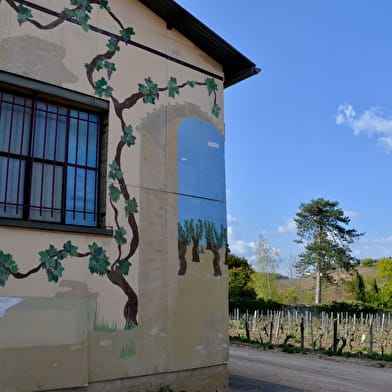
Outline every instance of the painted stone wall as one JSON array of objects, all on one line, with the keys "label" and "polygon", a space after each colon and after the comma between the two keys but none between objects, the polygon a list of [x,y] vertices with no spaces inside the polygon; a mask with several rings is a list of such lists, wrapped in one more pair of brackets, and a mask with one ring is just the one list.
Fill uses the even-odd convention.
[{"label": "painted stone wall", "polygon": [[[106,200],[104,229],[112,230],[113,235],[71,231],[31,228],[27,222],[20,228],[0,222],[0,391],[38,391],[82,386],[99,381],[225,365],[228,353],[227,324],[226,242],[222,68],[175,30],[167,30],[165,22],[135,0],[88,1],[38,0],[27,2],[3,0],[0,6],[0,75],[16,75],[109,101],[106,179]],[[225,386],[220,384],[211,385],[214,391]]]}]

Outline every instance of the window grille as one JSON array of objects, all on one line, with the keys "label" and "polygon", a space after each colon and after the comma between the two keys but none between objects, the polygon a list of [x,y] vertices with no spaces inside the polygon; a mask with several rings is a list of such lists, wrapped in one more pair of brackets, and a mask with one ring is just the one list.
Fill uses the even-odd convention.
[{"label": "window grille", "polygon": [[0,217],[36,221],[53,222],[72,225],[91,226],[98,226],[98,212],[100,116],[86,111],[59,105],[39,98],[16,95],[0,89]]}]

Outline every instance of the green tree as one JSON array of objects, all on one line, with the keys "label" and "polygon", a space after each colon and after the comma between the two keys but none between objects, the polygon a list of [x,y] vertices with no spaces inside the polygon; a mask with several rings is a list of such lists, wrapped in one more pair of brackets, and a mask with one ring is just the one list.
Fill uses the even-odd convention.
[{"label": "green tree", "polygon": [[346,227],[350,222],[350,218],[344,215],[343,209],[338,208],[339,203],[336,201],[330,201],[322,198],[313,199],[308,203],[301,203],[295,219],[297,227],[297,234],[299,238],[296,242],[304,245],[305,249],[299,256],[299,260],[296,266],[301,272],[315,272],[316,277],[315,302],[318,305],[321,301],[322,280],[328,283],[333,283],[332,272],[339,268],[349,270],[358,263],[357,259],[351,255],[351,248],[348,246],[364,233],[359,233],[354,229],[347,229]]},{"label": "green tree", "polygon": [[392,258],[383,258],[378,261],[377,267],[379,274],[380,278],[385,278],[385,282],[384,286],[380,289],[380,295],[383,306],[388,307],[392,307]]},{"label": "green tree", "polygon": [[355,274],[353,279],[351,282],[350,288],[355,300],[357,301],[366,302],[366,296],[365,285],[363,277],[357,270],[355,270]]},{"label": "green tree", "polygon": [[252,267],[245,258],[242,258],[230,253],[227,255],[228,273],[229,298],[245,298],[256,299],[256,293],[254,289],[251,284],[254,271]]}]

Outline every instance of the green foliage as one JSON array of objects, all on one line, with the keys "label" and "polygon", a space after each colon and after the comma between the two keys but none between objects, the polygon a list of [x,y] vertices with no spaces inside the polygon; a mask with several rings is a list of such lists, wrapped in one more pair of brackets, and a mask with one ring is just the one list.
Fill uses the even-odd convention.
[{"label": "green foliage", "polygon": [[114,238],[117,244],[119,245],[123,245],[127,243],[127,240],[125,236],[126,235],[126,231],[124,227],[120,227],[117,231],[116,229],[114,233]]},{"label": "green foliage", "polygon": [[90,27],[88,23],[90,19],[89,15],[92,11],[92,7],[89,0],[71,0],[70,3],[76,8],[72,9],[65,8],[64,10],[68,18],[73,19],[81,26],[84,31],[89,31]]},{"label": "green foliage", "polygon": [[104,97],[108,98],[112,95],[112,91],[113,91],[112,87],[108,85],[107,80],[103,77],[102,76],[99,80],[95,81],[95,88],[94,86],[95,94],[98,95],[100,97]]},{"label": "green foliage", "polygon": [[168,82],[168,96],[171,98],[175,98],[176,95],[179,95],[180,91],[179,92],[179,88],[177,85],[177,79],[173,77],[171,77]]},{"label": "green foliage", "polygon": [[93,274],[95,273],[101,276],[105,275],[107,270],[107,267],[110,265],[108,257],[106,254],[105,250],[94,242],[94,243],[88,246],[90,251],[89,268],[90,272]]},{"label": "green foliage", "polygon": [[138,206],[137,202],[135,198],[131,198],[133,199],[126,200],[125,203],[125,210],[127,216],[130,213],[136,214],[138,211]]},{"label": "green foliage", "polygon": [[378,260],[377,269],[379,273],[380,277],[389,278],[387,279],[392,278],[392,259],[390,258],[383,258]]},{"label": "green foliage", "polygon": [[178,222],[178,240],[181,242],[185,242],[189,243],[190,239],[189,235],[186,229],[182,226],[180,222]]},{"label": "green foliage", "polygon": [[68,256],[73,257],[79,256],[78,255],[78,247],[73,245],[69,239],[63,246],[64,251],[66,252]]},{"label": "green foliage", "polygon": [[360,260],[360,264],[365,267],[370,267],[374,266],[375,262],[375,260],[371,258],[365,258]]},{"label": "green foliage", "polygon": [[252,285],[252,275],[254,274],[254,270],[245,258],[242,258],[230,253],[227,258],[228,268],[229,268],[228,275],[229,298],[241,298],[256,299],[256,293]]},{"label": "green foliage", "polygon": [[278,294],[277,290],[275,274],[270,273],[266,272],[256,272],[252,277],[252,285],[257,293],[257,297],[266,300],[271,300],[280,301],[280,297]]},{"label": "green foliage", "polygon": [[6,254],[2,251],[0,249],[0,286],[4,286],[6,281],[7,281],[10,274],[11,273],[17,273],[18,271],[18,267],[13,258],[11,254]]},{"label": "green foliage", "polygon": [[211,110],[213,115],[218,118],[219,118],[220,113],[221,109],[219,105],[215,104],[212,108]]},{"label": "green foliage", "polygon": [[194,81],[188,81],[186,82],[189,87],[194,88],[196,84],[196,82]]},{"label": "green foliage", "polygon": [[184,223],[185,229],[189,238],[195,238],[200,240],[202,238],[204,231],[204,225],[201,219],[198,219],[197,223],[195,225],[194,220],[195,219],[191,219],[189,220],[185,220]]},{"label": "green foliage", "polygon": [[122,274],[123,275],[128,275],[131,264],[128,260],[124,259],[121,259],[116,265],[115,270]]},{"label": "green foliage", "polygon": [[216,228],[214,223],[210,221],[204,221],[204,228],[205,236],[207,240],[207,242],[211,242],[212,245],[221,248],[227,243],[227,229],[222,225],[220,225],[220,231],[218,232]]},{"label": "green foliage", "polygon": [[295,286],[290,286],[292,287],[288,287],[283,293],[282,296],[282,300],[285,304],[290,305],[297,305],[298,301],[298,288]]},{"label": "green foliage", "polygon": [[216,79],[210,78],[206,78],[205,81],[206,85],[209,95],[210,95],[218,90],[218,86],[215,80]]},{"label": "green foliage", "polygon": [[131,125],[128,125],[124,127],[124,133],[121,137],[121,141],[125,143],[129,147],[133,145],[135,145],[136,138],[133,134],[133,129]]},{"label": "green foliage", "polygon": [[354,300],[362,302],[366,302],[366,296],[365,285],[364,280],[361,274],[356,270],[355,269],[355,274],[353,279],[350,281],[348,283],[349,288],[352,294],[353,294]]},{"label": "green foliage", "polygon": [[16,8],[18,8],[17,20],[19,24],[20,25],[21,25],[29,19],[30,19],[33,17],[32,13],[30,9],[23,6],[24,5],[20,5]]},{"label": "green foliage", "polygon": [[133,36],[135,33],[133,28],[132,27],[128,27],[120,31],[120,34],[123,39],[127,42],[130,42],[132,38],[132,34]]},{"label": "green foliage", "polygon": [[116,38],[112,37],[110,37],[106,45],[106,46],[111,52],[115,52],[120,50],[120,48],[118,44],[118,40]]},{"label": "green foliage", "polygon": [[368,304],[361,303],[357,302],[345,302],[333,301],[327,304],[322,304],[316,305],[316,308],[319,313],[323,312],[327,312],[335,314],[340,313],[348,313],[349,315],[353,315],[360,316],[361,313],[366,314],[375,314],[379,310],[375,307]]},{"label": "green foliage", "polygon": [[147,77],[146,79],[145,77],[145,84],[139,83],[138,86],[138,90],[143,96],[143,102],[147,104],[155,104],[155,100],[160,98],[159,97],[158,85],[152,81],[151,77]]},{"label": "green foliage", "polygon": [[[46,271],[49,282],[54,281],[52,282],[57,282],[60,277],[61,277],[64,270],[61,261],[69,255],[64,249],[59,251],[51,244],[47,250],[39,252],[39,260],[43,269]],[[65,245],[70,252],[74,254],[76,252],[69,240]]]},{"label": "green foliage", "polygon": [[109,186],[109,196],[110,198],[113,202],[117,202],[119,199],[121,195],[121,190],[116,187],[115,185],[111,184]]},{"label": "green foliage", "polygon": [[123,174],[121,170],[120,171],[120,167],[116,161],[112,161],[112,163],[108,165],[110,170],[108,175],[109,177],[110,178],[114,180],[122,179],[123,178]]},{"label": "green foliage", "polygon": [[111,11],[110,6],[109,8],[108,1],[106,0],[99,0],[100,8],[106,9],[109,13]]},{"label": "green foliage", "polygon": [[253,299],[249,298],[236,297],[232,298],[229,298],[229,309],[231,313],[235,309],[239,309],[241,313],[246,311],[253,312],[256,310],[264,310],[262,311],[271,310],[280,310],[285,306],[278,302],[271,300],[265,300],[261,298]]}]

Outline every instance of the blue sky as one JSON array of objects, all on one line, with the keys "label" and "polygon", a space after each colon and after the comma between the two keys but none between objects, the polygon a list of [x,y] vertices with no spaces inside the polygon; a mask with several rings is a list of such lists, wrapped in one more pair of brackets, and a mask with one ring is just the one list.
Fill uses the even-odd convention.
[{"label": "blue sky", "polygon": [[245,0],[241,1],[177,0],[180,4],[263,69],[261,73],[225,90],[226,166],[227,205],[230,247],[234,254],[252,259],[256,242],[261,234],[272,247],[279,249],[282,260],[280,271],[285,272],[287,260],[302,250],[292,241],[297,238],[293,220],[300,204],[319,197],[338,201],[341,207],[351,218],[351,227],[366,233],[352,248],[355,256],[376,258],[392,255],[392,194],[391,178],[392,156],[392,30],[392,2],[384,0],[375,2],[356,0],[300,0]]}]

